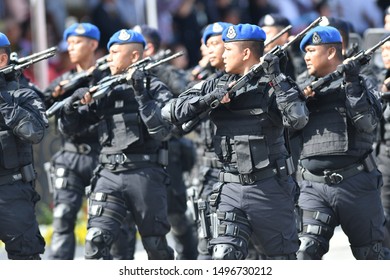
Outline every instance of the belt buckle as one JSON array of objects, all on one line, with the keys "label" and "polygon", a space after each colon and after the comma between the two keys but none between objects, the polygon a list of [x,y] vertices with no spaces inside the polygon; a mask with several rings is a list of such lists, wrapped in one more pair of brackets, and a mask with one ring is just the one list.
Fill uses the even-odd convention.
[{"label": "belt buckle", "polygon": [[344,180],[342,179],[344,179],[342,175],[334,172],[332,174],[331,171],[324,171],[324,174],[325,180],[327,184],[331,184],[335,185],[338,184]]},{"label": "belt buckle", "polygon": [[84,154],[89,154],[91,152],[91,148],[90,145],[84,143],[79,145],[78,146],[78,152]]},{"label": "belt buckle", "polygon": [[114,157],[116,163],[119,164],[123,165],[126,161],[127,160],[127,156],[123,153],[119,154],[115,154]]},{"label": "belt buckle", "polygon": [[238,175],[240,183],[243,184],[249,184],[249,185],[254,183],[255,182],[251,175],[252,174],[240,174]]}]

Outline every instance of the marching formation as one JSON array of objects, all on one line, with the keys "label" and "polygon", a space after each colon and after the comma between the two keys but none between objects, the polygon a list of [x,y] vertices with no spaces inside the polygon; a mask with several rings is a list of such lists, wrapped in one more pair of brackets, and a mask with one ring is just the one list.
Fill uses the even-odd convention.
[{"label": "marching formation", "polygon": [[[187,70],[177,68],[170,62],[184,54],[161,49],[159,31],[147,25],[118,30],[109,38],[106,55],[98,59],[95,54],[100,42],[100,31],[95,25],[86,22],[76,23],[66,28],[63,37],[73,69],[58,77],[43,91],[24,78],[23,70],[32,64],[55,55],[57,49],[53,48],[22,58],[12,58],[7,34],[0,33],[0,236],[9,259],[40,259],[47,246],[40,232],[34,208],[40,197],[34,187],[36,178],[32,146],[42,141],[51,117],[61,136],[61,148],[52,156],[48,170],[49,186],[53,196],[53,234],[48,251],[48,259],[70,260],[75,257],[75,224],[84,199],[88,200],[88,218],[84,258],[133,260],[137,233],[150,260],[238,260],[251,259],[274,260],[320,260],[329,250],[329,243],[336,227],[340,226],[348,238],[353,256],[359,260],[390,259],[390,105],[390,32],[383,31],[382,37],[370,48],[349,44],[349,34],[345,32],[346,21],[336,18],[319,17],[297,34],[292,35],[289,20],[278,14],[267,14],[257,25],[216,22],[204,27],[201,45],[204,56],[196,68]],[[371,60],[375,53],[382,53],[383,68],[379,69]],[[171,231],[175,248],[169,247],[166,236]]]}]

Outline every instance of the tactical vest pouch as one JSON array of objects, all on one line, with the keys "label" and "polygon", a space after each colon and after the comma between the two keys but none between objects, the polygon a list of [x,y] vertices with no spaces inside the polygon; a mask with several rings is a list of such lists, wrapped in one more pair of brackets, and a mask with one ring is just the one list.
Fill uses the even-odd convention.
[{"label": "tactical vest pouch", "polygon": [[114,138],[112,141],[112,145],[116,147],[122,147],[123,150],[135,142],[139,141],[143,142],[141,128],[141,124],[138,113],[128,113],[126,114],[113,115],[114,128],[113,126]]},{"label": "tactical vest pouch", "polygon": [[337,108],[337,113],[330,110],[317,113],[311,115],[311,120],[305,128],[303,133],[304,139],[304,144],[302,152],[303,157],[308,157],[315,156],[319,154],[323,155],[344,154],[348,149],[348,137],[346,113],[344,108]]},{"label": "tactical vest pouch", "polygon": [[18,168],[19,166],[19,162],[17,152],[17,148],[15,136],[13,135],[11,131],[7,130],[5,131],[0,131],[0,149],[1,153],[0,166],[6,169],[11,169]]},{"label": "tactical vest pouch", "polygon": [[268,154],[269,154],[265,137],[264,136],[244,135],[234,136],[234,140],[235,148],[237,159],[237,168],[240,174],[248,174],[254,171],[254,169],[260,169],[268,166],[270,162],[269,161]]},{"label": "tactical vest pouch", "polygon": [[163,166],[167,166],[169,161],[169,154],[168,149],[162,148],[164,149],[160,149],[158,152],[157,162],[161,165]]},{"label": "tactical vest pouch", "polygon": [[21,173],[23,182],[30,182],[36,179],[36,173],[32,164],[28,164],[30,165],[23,166],[21,169]]},{"label": "tactical vest pouch", "polygon": [[99,143],[103,146],[108,143],[109,139],[109,133],[107,121],[108,120],[105,119],[101,120],[98,126]]}]

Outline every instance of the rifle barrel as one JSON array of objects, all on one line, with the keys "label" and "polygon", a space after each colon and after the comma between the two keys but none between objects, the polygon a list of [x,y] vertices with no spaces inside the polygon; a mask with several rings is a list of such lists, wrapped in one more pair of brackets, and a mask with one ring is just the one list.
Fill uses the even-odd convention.
[{"label": "rifle barrel", "polygon": [[291,30],[292,26],[293,25],[289,25],[283,29],[274,36],[268,41],[266,41],[264,45],[265,47],[272,43],[282,36],[282,35],[290,30]]}]

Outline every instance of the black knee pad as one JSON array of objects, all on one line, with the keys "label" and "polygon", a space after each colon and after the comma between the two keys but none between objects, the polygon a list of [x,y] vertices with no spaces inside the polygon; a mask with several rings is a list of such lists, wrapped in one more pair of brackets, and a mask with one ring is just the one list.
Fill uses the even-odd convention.
[{"label": "black knee pad", "polygon": [[352,252],[354,256],[357,260],[379,260],[390,259],[390,253],[388,249],[383,247],[382,243],[378,242],[365,246],[359,247],[351,247]]},{"label": "black knee pad", "polygon": [[166,239],[164,236],[152,236],[150,237],[142,237],[142,242],[144,247],[147,252],[148,256],[148,259],[153,260],[173,260],[174,258],[174,253],[173,249],[168,246]]},{"label": "black knee pad", "polygon": [[208,248],[208,240],[204,238],[199,238],[197,248],[199,255],[206,255],[210,257],[206,259],[210,259],[211,257]]},{"label": "black knee pad", "polygon": [[234,246],[229,244],[218,244],[213,246],[212,259],[217,260],[242,260],[244,257],[243,253]]},{"label": "black knee pad", "polygon": [[111,259],[110,250],[111,245],[113,242],[113,237],[112,233],[106,230],[103,230],[99,228],[94,227],[89,229],[86,236],[85,249],[85,259],[105,259],[103,260]]},{"label": "black knee pad", "polygon": [[300,260],[318,260],[322,259],[322,257],[326,252],[325,250],[317,240],[311,237],[307,236],[303,236],[299,238],[301,243],[299,249],[297,253],[297,259]]},{"label": "black knee pad", "polygon": [[70,233],[74,231],[75,223],[77,216],[76,210],[72,209],[70,205],[64,203],[60,203],[54,208],[53,215],[53,228],[55,232],[60,233]]}]

